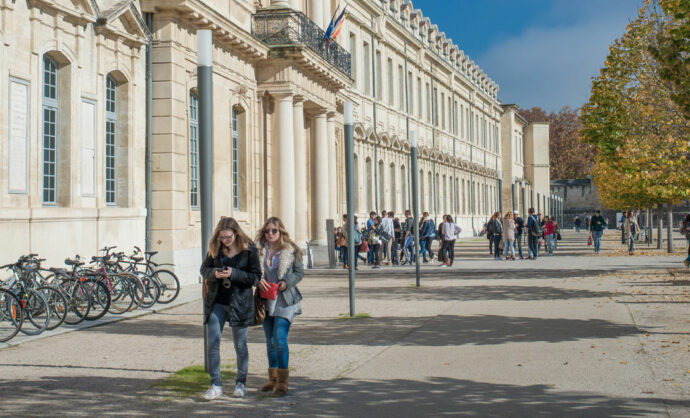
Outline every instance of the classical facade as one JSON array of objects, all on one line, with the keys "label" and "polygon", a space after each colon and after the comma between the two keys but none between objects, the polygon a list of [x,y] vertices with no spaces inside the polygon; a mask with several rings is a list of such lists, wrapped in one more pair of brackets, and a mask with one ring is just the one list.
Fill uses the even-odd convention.
[{"label": "classical facade", "polygon": [[[0,231],[18,238],[1,246],[7,259],[31,251],[45,254],[54,265],[73,253],[92,254],[107,243],[126,249],[149,242],[161,261],[173,262],[183,282],[196,281],[201,256],[199,166],[199,122],[196,71],[196,30],[213,30],[213,217],[233,216],[253,235],[267,216],[281,216],[296,242],[322,248],[328,240],[325,219],[339,219],[345,209],[343,122],[343,103],[355,103],[356,210],[362,220],[370,210],[402,212],[410,206],[409,131],[419,132],[420,208],[437,218],[446,213],[457,218],[465,236],[477,232],[494,211],[524,204],[549,212],[548,127],[523,120],[514,107],[501,104],[498,85],[412,3],[399,0],[348,0],[345,24],[335,41],[325,42],[322,35],[336,9],[336,0],[193,0],[85,1],[0,0],[0,106],[0,125],[11,127],[0,132],[3,166],[0,196]],[[60,245],[45,239],[59,235]]]}]

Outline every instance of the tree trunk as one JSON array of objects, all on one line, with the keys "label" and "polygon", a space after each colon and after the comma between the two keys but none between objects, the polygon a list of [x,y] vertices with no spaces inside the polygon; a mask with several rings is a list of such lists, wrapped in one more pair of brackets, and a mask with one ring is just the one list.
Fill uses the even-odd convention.
[{"label": "tree trunk", "polygon": [[670,202],[667,205],[667,238],[668,242],[667,247],[667,253],[674,253],[673,242],[673,206]]},{"label": "tree trunk", "polygon": [[662,249],[663,235],[662,237],[663,223],[663,206],[659,203],[657,210],[657,249]]},{"label": "tree trunk", "polygon": [[648,206],[646,210],[646,215],[647,237],[647,241],[648,245],[654,244],[653,243],[653,226],[652,213],[651,206]]}]

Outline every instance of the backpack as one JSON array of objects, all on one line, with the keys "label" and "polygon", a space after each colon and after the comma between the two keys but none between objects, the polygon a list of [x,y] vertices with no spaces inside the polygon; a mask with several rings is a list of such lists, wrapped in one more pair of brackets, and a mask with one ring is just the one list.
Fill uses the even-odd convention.
[{"label": "backpack", "polygon": [[537,218],[531,217],[532,221],[533,221],[530,225],[530,232],[533,237],[541,237],[543,233],[541,225]]},{"label": "backpack", "polygon": [[354,235],[354,241],[355,245],[360,245],[362,242],[362,236],[361,232],[356,229],[355,228]]}]

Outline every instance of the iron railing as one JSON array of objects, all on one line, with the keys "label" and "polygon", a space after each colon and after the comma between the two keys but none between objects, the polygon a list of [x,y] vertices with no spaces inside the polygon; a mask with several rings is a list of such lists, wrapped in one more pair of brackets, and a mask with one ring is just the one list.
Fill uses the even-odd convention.
[{"label": "iron railing", "polygon": [[335,41],[328,42],[325,38],[325,32],[310,19],[301,12],[292,10],[261,10],[253,15],[252,26],[252,34],[267,45],[273,48],[301,45],[306,46],[346,75],[351,78],[351,55]]}]

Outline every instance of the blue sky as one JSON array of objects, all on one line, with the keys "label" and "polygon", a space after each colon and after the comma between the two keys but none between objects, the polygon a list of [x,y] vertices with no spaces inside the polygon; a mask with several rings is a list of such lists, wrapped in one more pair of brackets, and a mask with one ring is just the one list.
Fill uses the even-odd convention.
[{"label": "blue sky", "polygon": [[624,33],[627,24],[636,17],[642,0],[413,0],[414,7],[419,9],[477,63],[500,87],[499,98],[505,103],[515,103],[525,108],[539,106],[548,111],[556,111],[566,105],[576,109],[588,100],[592,77],[597,75],[607,55],[609,45]]}]

